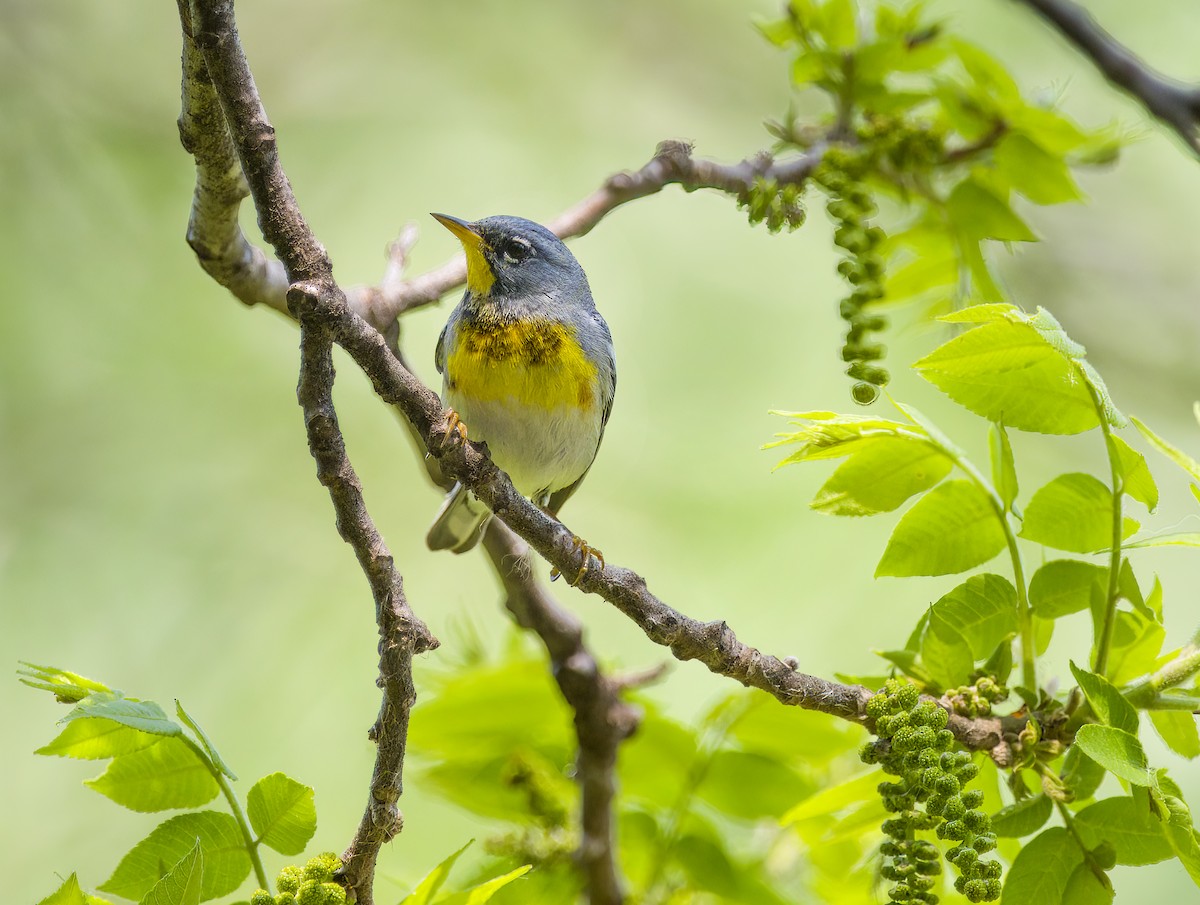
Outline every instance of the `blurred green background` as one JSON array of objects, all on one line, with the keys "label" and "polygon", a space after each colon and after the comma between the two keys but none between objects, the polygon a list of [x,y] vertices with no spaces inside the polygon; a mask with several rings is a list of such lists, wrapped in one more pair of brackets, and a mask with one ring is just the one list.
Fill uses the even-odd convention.
[{"label": "blurred green background", "polygon": [[[243,308],[203,275],[183,240],[193,169],[177,141],[179,36],[174,4],[7,0],[0,7],[0,494],[0,662],[15,670],[18,658],[67,667],[160,702],[182,699],[247,785],[277,769],[316,786],[320,825],[311,850],[343,848],[362,810],[373,751],[365,733],[379,705],[371,598],[351,553],[336,537],[328,497],[315,480],[294,395],[297,331],[278,314]],[[781,114],[788,100],[786,61],[751,29],[751,17],[776,14],[776,2],[396,2],[348,0],[330,6],[261,0],[239,4],[242,34],[300,203],[347,286],[379,278],[385,244],[408,219],[422,224],[414,273],[441,262],[457,245],[424,212],[549,218],[618,169],[641,166],[661,138],[693,139],[700,154],[734,160],[767,144],[762,119]],[[877,670],[870,649],[894,646],[953,579],[875,582],[870,576],[893,520],[831,520],[806,511],[821,469],[770,471],[777,455],[758,448],[781,425],[768,409],[849,409],[848,383],[839,375],[836,261],[822,214],[792,237],[749,229],[728,198],[672,190],[621,209],[574,246],[616,338],[621,385],[602,454],[565,518],[614,562],[638,568],[660,596],[697,618],[727,618],[743,637],[823,675]],[[1191,402],[1200,392],[1195,213],[1200,167],[1172,138],[1150,125],[1113,170],[1084,174],[1089,205],[1026,211],[1047,243],[1017,250],[1001,269],[1017,303],[1050,307],[1108,380],[1116,402],[1198,455]],[[0,840],[8,902],[36,902],[73,870],[93,889],[155,821],[117,808],[80,785],[97,767],[32,756],[64,712],[11,678],[1,683]],[[396,421],[343,357],[337,402],[370,507],[402,567],[413,606],[445,643],[419,670],[451,670],[469,637],[503,638],[509,627],[483,559],[428,554],[422,538],[438,502]],[[1001,1],[938,6],[957,28],[1011,64],[1026,90],[1054,94],[1086,124],[1146,121],[1022,8]],[[1096,0],[1088,6],[1129,44],[1178,77],[1200,79],[1194,44],[1200,7],[1162,0]],[[381,859],[383,901],[485,826],[423,793],[414,769],[403,802],[408,827]],[[984,425],[957,410],[903,367],[942,336],[938,328],[899,325],[889,337],[894,394],[926,411],[977,455],[986,456]],[[594,647],[607,662],[640,668],[666,658],[605,604],[558,585],[555,592],[585,619]],[[1055,472],[1101,465],[1098,438],[1014,438],[1024,497]],[[1181,643],[1193,628],[1200,563],[1174,549],[1142,557],[1165,580],[1169,643]],[[1120,901],[1181,900],[1196,893],[1177,862],[1115,874]],[[698,665],[679,664],[654,694],[685,718],[729,687]],[[405,349],[427,381],[446,304],[405,319]],[[1168,497],[1156,524],[1198,530],[1183,480],[1152,458]],[[1200,772],[1154,743],[1150,747],[1200,806]],[[1087,639],[1083,621],[1060,629],[1050,656],[1057,672]]]}]

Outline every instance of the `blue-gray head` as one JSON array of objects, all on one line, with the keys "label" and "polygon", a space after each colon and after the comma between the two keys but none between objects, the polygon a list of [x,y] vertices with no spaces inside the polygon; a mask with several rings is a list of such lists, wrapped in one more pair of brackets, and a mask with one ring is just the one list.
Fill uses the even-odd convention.
[{"label": "blue-gray head", "polygon": [[493,216],[470,222],[446,215],[434,213],[434,217],[460,240],[466,254],[468,270],[467,284],[469,294],[483,300],[493,294],[510,297],[518,297],[567,290],[573,295],[589,296],[586,277],[572,253],[551,231],[534,222],[514,216]]}]

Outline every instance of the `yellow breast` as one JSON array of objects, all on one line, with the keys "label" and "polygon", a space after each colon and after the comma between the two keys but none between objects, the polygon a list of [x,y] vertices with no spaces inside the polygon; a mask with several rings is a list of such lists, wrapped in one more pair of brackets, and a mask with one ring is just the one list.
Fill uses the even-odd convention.
[{"label": "yellow breast", "polygon": [[446,377],[450,390],[476,401],[499,401],[513,399],[522,404],[550,410],[564,406],[590,408],[596,404],[595,387],[597,368],[589,361],[570,327],[549,320],[506,324],[476,324],[461,321],[457,326],[455,346],[447,352]]}]

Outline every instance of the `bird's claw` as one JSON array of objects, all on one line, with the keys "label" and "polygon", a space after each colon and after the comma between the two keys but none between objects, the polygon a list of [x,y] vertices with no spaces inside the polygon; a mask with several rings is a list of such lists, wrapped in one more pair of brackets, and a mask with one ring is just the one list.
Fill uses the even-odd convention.
[{"label": "bird's claw", "polygon": [[[575,580],[571,582],[572,586],[578,585],[590,569],[591,559],[595,558],[599,564],[599,570],[603,571],[605,567],[605,560],[601,550],[592,547],[585,541],[577,536],[572,536],[573,549],[582,555],[582,563]],[[558,567],[553,567],[550,574],[550,580],[555,581],[562,575]]]},{"label": "bird's claw", "polygon": [[440,445],[444,448],[449,444],[461,445],[468,441],[467,427],[458,414],[454,409],[449,409],[446,417],[447,423],[447,428]]}]

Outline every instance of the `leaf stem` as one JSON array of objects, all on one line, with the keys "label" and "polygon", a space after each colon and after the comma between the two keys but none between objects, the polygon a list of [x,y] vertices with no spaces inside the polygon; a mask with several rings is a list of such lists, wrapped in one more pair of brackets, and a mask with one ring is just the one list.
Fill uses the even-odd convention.
[{"label": "leaf stem", "polygon": [[1105,676],[1114,629],[1117,605],[1119,597],[1119,581],[1122,553],[1123,531],[1123,509],[1124,479],[1118,451],[1114,443],[1109,420],[1096,390],[1087,376],[1082,375],[1094,405],[1104,438],[1110,466],[1112,486],[1112,535],[1108,582],[1103,619],[1099,636],[1096,641],[1096,656],[1092,672]]},{"label": "leaf stem", "polygon": [[213,762],[204,750],[184,733],[182,739],[206,767],[217,783],[243,836],[244,846],[250,858],[260,888],[270,893],[271,889],[258,849],[259,842],[255,839],[244,811],[226,776]]},{"label": "leaf stem", "polygon": [[1055,801],[1056,808],[1062,818],[1066,829],[1068,833],[1079,848],[1088,867],[1105,889],[1111,890],[1111,882],[1103,868],[1096,860],[1093,854],[1087,847],[1080,836],[1075,825],[1074,817],[1069,808],[1062,801]]},{"label": "leaf stem", "polygon": [[1004,533],[1011,562],[1018,604],[1017,614],[1022,653],[1022,684],[1032,691],[1038,690],[1032,610],[1029,603],[1023,566],[1016,538],[1007,514],[1007,507],[995,489],[977,468],[957,450],[947,450],[955,464],[987,495]]},{"label": "leaf stem", "polygon": [[1153,673],[1130,684],[1122,691],[1127,700],[1136,707],[1148,709],[1170,709],[1195,710],[1200,704],[1195,698],[1175,697],[1163,697],[1162,691],[1182,684],[1200,671],[1200,629],[1198,629],[1190,641],[1169,661]]}]

